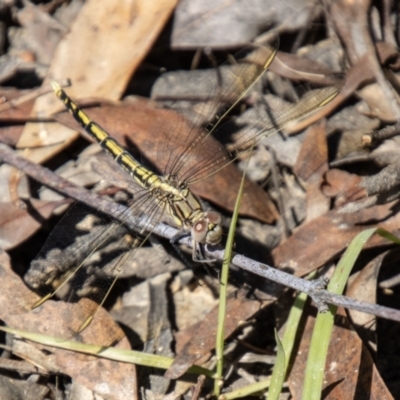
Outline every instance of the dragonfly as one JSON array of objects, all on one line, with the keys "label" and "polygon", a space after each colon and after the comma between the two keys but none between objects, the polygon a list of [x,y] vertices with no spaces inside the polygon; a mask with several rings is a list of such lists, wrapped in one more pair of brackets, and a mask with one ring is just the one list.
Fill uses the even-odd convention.
[{"label": "dragonfly", "polygon": [[[223,138],[224,134],[220,128],[231,112],[263,75],[273,61],[278,49],[277,41],[271,45],[252,45],[232,57],[217,70],[211,81],[214,87],[211,98],[219,100],[230,101],[230,106],[215,117],[214,122],[205,129],[194,124],[185,138],[179,138],[174,132],[174,140],[162,146],[165,164],[163,174],[159,174],[143,165],[74,102],[57,82],[51,81],[54,92],[74,118],[91,138],[124,170],[128,173],[139,190],[129,207],[129,213],[145,215],[144,221],[132,231],[117,221],[109,221],[94,234],[92,245],[80,248],[68,257],[69,261],[56,262],[61,265],[61,276],[55,277],[52,268],[36,267],[26,281],[43,295],[37,302],[29,306],[29,310],[39,307],[48,299],[65,289],[69,300],[74,301],[86,296],[94,300],[76,330],[80,332],[88,326],[111,291],[128,257],[147,240],[153,228],[161,219],[164,214],[168,215],[175,226],[191,234],[193,245],[193,261],[208,261],[199,256],[201,245],[214,245],[220,243],[223,232],[221,214],[215,211],[204,210],[201,201],[190,189],[190,185],[211,175],[233,161],[264,137],[280,130],[289,123],[325,106],[339,93],[342,84],[341,80],[327,86],[322,86],[305,93],[299,102],[281,112],[274,113],[272,118],[269,112],[257,122],[263,128],[255,132],[249,129],[242,131],[228,153],[222,144],[220,148],[210,150],[207,140],[210,135]],[[124,238],[121,253],[107,272],[85,267],[94,252],[121,234]],[[36,261],[49,257],[57,246],[57,235],[52,235],[39,255]],[[69,211],[58,230],[67,231],[66,224],[76,222]],[[203,159],[190,163],[190,157],[195,148]],[[46,283],[44,289],[37,278],[39,274]],[[92,286],[97,286],[94,291],[87,290]],[[161,122],[159,128],[163,130]]]}]

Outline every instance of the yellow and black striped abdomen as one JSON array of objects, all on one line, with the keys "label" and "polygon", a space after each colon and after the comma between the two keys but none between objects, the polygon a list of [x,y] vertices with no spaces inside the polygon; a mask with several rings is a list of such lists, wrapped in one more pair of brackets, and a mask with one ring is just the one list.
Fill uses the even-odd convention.
[{"label": "yellow and black striped abdomen", "polygon": [[[91,137],[124,169],[129,173],[140,186],[148,190],[152,195],[155,202],[162,210],[167,212],[177,226],[182,227],[191,228],[192,232],[196,233],[195,241],[205,243],[215,244],[218,243],[223,231],[219,226],[221,224],[211,221],[210,212],[206,213],[202,210],[202,206],[196,196],[183,184],[175,177],[168,175],[164,177],[159,176],[143,166],[100,126],[89,118],[68,96],[56,82],[52,81],[52,86],[57,96],[64,104],[74,118]],[[216,240],[214,231],[218,231]],[[206,238],[213,236],[212,240]]]},{"label": "yellow and black striped abdomen", "polygon": [[64,104],[74,118],[91,137],[124,169],[132,176],[139,185],[145,188],[150,188],[158,183],[160,179],[158,176],[143,166],[114,139],[110,135],[79,108],[77,104],[70,99],[58,83],[52,80],[51,84],[57,96]]}]

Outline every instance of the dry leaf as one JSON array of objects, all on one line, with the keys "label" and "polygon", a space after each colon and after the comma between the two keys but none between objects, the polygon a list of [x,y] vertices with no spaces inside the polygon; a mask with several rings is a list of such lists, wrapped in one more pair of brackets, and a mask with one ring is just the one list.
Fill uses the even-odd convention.
[{"label": "dry leaf", "polygon": [[[98,96],[109,99],[116,100],[120,98],[128,82],[136,69],[140,64],[154,42],[175,7],[177,0],[164,0],[155,2],[141,1],[112,2],[105,0],[88,0],[84,5],[71,27],[69,32],[59,44],[57,48],[43,86],[47,87],[50,79],[61,79],[70,78],[73,83],[70,94],[74,99],[90,96]],[[48,125],[31,123],[26,125],[17,147],[35,147],[39,130],[43,146],[51,144],[58,144],[54,146],[32,150],[29,159],[38,162],[43,162],[56,154],[77,137],[76,133],[66,128],[61,132]],[[41,117],[50,115],[60,108],[60,104],[54,93],[50,93],[38,99],[35,103],[33,114]]]},{"label": "dry leaf", "polygon": [[[39,298],[25,286],[20,279],[12,270],[7,255],[3,252],[0,256],[0,271],[2,278],[3,289],[0,294],[0,302],[2,306],[0,312],[0,319],[13,328],[44,334],[61,338],[71,339],[71,319],[81,310],[81,304],[71,304],[62,302],[48,301],[37,309],[28,313],[23,307],[28,303],[32,304]],[[135,368],[132,364],[115,362],[93,356],[79,355],[75,352],[36,345],[41,349],[45,350],[59,372],[63,372],[105,398],[118,400],[129,399],[136,393]],[[96,315],[94,320],[81,334],[82,342],[109,345],[113,334],[124,336],[121,330],[102,308]],[[125,338],[117,344],[119,348],[129,349],[129,344]]]},{"label": "dry leaf", "polygon": [[20,208],[11,203],[4,203],[0,204],[0,247],[4,250],[12,249],[28,238],[42,226],[43,221],[49,218],[55,209],[69,202],[69,200],[53,201],[44,201],[33,199],[32,198],[29,204],[21,203],[24,207]]}]

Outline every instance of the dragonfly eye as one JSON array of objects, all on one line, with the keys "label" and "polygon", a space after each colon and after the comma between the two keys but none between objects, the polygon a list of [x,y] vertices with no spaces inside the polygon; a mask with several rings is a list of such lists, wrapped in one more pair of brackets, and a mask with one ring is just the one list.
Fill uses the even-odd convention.
[{"label": "dragonfly eye", "polygon": [[196,222],[193,226],[191,232],[192,237],[195,242],[204,243],[206,242],[206,238],[208,231],[208,222],[206,219],[202,218],[202,219]]},{"label": "dragonfly eye", "polygon": [[222,223],[222,219],[220,213],[213,211],[207,211],[209,212],[205,212],[204,215],[205,218],[208,222],[209,223],[216,225],[221,225]]},{"label": "dragonfly eye", "polygon": [[214,225],[213,229],[207,231],[206,240],[205,240],[207,244],[214,245],[216,245],[220,243],[222,237],[223,231],[221,225]]},{"label": "dragonfly eye", "polygon": [[206,243],[211,245],[215,245],[219,243],[221,239],[223,231],[221,225],[221,217],[218,213],[214,212],[208,212],[204,214],[203,218],[197,221],[194,225],[191,232],[192,237],[194,241],[201,243]]},{"label": "dragonfly eye", "polygon": [[221,239],[222,235],[222,227],[221,229],[222,220],[221,215],[217,212],[213,211],[209,211],[204,213],[204,217],[207,222],[207,232],[205,240],[207,244],[215,245],[219,243]]}]

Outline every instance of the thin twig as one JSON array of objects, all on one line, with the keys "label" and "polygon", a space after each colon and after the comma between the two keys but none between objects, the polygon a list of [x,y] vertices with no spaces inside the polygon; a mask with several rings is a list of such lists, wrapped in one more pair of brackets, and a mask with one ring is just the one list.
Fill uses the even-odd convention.
[{"label": "thin twig", "polygon": [[393,125],[386,126],[379,130],[375,130],[368,134],[363,135],[362,141],[365,145],[371,147],[376,147],[382,142],[388,139],[398,136],[400,133],[400,120]]}]

